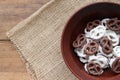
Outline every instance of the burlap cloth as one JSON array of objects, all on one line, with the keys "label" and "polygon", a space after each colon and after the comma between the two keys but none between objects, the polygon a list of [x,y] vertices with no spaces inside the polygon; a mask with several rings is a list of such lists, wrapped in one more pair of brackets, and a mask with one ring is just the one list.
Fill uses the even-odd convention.
[{"label": "burlap cloth", "polygon": [[[49,2],[32,15],[25,20],[20,23],[7,33],[8,36],[13,43],[16,47],[20,53],[20,54],[29,66],[27,66],[27,69],[32,72],[31,73],[33,76],[35,80],[78,80],[69,70],[66,66],[64,62],[61,54],[60,45],[61,35],[66,22],[67,22],[70,17],[79,9],[89,4],[97,2],[107,1],[112,2],[112,0],[52,0]],[[114,2],[120,2],[120,0],[114,0]]]}]

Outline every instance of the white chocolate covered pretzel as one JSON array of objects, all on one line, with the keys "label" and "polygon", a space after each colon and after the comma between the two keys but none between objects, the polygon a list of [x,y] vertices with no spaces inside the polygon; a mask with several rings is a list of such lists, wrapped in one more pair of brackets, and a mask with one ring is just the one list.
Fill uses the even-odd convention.
[{"label": "white chocolate covered pretzel", "polygon": [[98,64],[103,68],[107,68],[108,66],[108,60],[105,56],[99,55],[95,55],[97,56],[90,56],[88,62],[92,62],[91,61]]},{"label": "white chocolate covered pretzel", "polygon": [[114,52],[113,53],[116,57],[120,57],[120,46],[115,46],[113,49]]},{"label": "white chocolate covered pretzel", "polygon": [[112,65],[116,58],[111,58],[109,62],[110,67],[112,68]]},{"label": "white chocolate covered pretzel", "polygon": [[106,28],[104,26],[100,25],[90,31],[90,38],[97,40],[101,38],[105,35],[106,32]]},{"label": "white chocolate covered pretzel", "polygon": [[112,45],[115,46],[117,46],[119,43],[119,37],[115,32],[110,30],[106,30],[106,35],[108,38],[108,39],[112,41]]},{"label": "white chocolate covered pretzel", "polygon": [[86,27],[84,30],[85,34],[86,37],[89,38],[90,38],[90,31],[87,31]]},{"label": "white chocolate covered pretzel", "polygon": [[101,25],[102,23],[103,27],[104,25],[107,30],[107,25],[106,24],[108,20],[111,20],[109,18],[105,18],[101,20]]},{"label": "white chocolate covered pretzel", "polygon": [[75,51],[77,54],[77,56],[79,56],[80,61],[84,63],[88,62],[88,55],[84,54],[84,46],[82,49],[80,48],[75,49]]}]

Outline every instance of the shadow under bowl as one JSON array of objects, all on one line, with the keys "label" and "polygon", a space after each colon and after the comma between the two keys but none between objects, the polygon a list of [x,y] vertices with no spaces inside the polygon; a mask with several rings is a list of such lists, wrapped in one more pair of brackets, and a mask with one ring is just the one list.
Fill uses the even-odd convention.
[{"label": "shadow under bowl", "polygon": [[97,19],[101,20],[105,18],[113,18],[118,17],[116,18],[120,19],[120,5],[115,3],[104,2],[98,3],[91,4],[81,9],[72,16],[68,22],[65,27],[62,35],[61,46],[62,54],[65,62],[68,67],[78,78],[78,79],[83,80],[120,80],[120,75],[118,74],[116,74],[109,69],[105,70],[103,74],[100,76],[95,76],[89,75],[89,74],[85,72],[84,68],[84,64],[79,61],[79,56],[78,58],[76,54],[75,54],[73,50],[72,43],[75,39],[79,33],[84,33],[84,28],[85,30],[86,25],[89,21],[93,21],[93,20]]}]

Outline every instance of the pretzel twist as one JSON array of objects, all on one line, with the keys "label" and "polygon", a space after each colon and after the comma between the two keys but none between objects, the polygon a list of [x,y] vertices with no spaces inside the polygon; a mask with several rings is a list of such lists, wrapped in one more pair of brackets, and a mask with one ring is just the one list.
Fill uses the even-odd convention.
[{"label": "pretzel twist", "polygon": [[116,73],[120,73],[120,58],[119,57],[117,58],[113,61],[112,67],[112,70]]},{"label": "pretzel twist", "polygon": [[96,75],[100,75],[104,72],[103,71],[100,65],[92,62],[89,62],[86,67],[87,67],[87,72],[88,70],[89,74]]},{"label": "pretzel twist", "polygon": [[112,43],[107,37],[104,37],[100,39],[100,44],[102,47],[103,52],[107,54],[113,53],[112,52],[113,48]]},{"label": "pretzel twist", "polygon": [[106,22],[106,24],[110,30],[117,31],[119,31],[120,29],[120,20],[117,19],[119,18],[113,18],[109,20]]},{"label": "pretzel twist", "polygon": [[86,42],[86,39],[85,34],[79,34],[76,39],[73,43],[73,47],[75,48],[79,48],[83,47]]},{"label": "pretzel twist", "polygon": [[94,28],[101,24],[101,21],[99,20],[95,20],[91,22],[88,22],[87,26],[86,27],[87,31],[90,31]]},{"label": "pretzel twist", "polygon": [[85,46],[84,53],[88,55],[92,55],[96,53],[98,50],[98,46],[97,42],[93,41],[89,43]]}]

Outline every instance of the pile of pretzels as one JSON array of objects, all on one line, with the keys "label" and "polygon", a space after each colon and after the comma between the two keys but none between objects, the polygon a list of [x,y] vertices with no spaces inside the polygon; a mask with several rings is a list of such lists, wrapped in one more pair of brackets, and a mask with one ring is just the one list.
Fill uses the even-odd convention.
[{"label": "pile of pretzels", "polygon": [[117,18],[104,18],[106,19],[99,20],[95,20],[87,23],[85,30],[84,28],[84,33],[80,33],[73,42],[73,44],[72,44],[74,48],[75,53],[79,56],[79,60],[83,63],[84,63],[84,68],[86,72],[92,75],[96,75],[97,76],[102,75],[105,69],[109,68],[115,73],[120,73],[120,20]]}]

